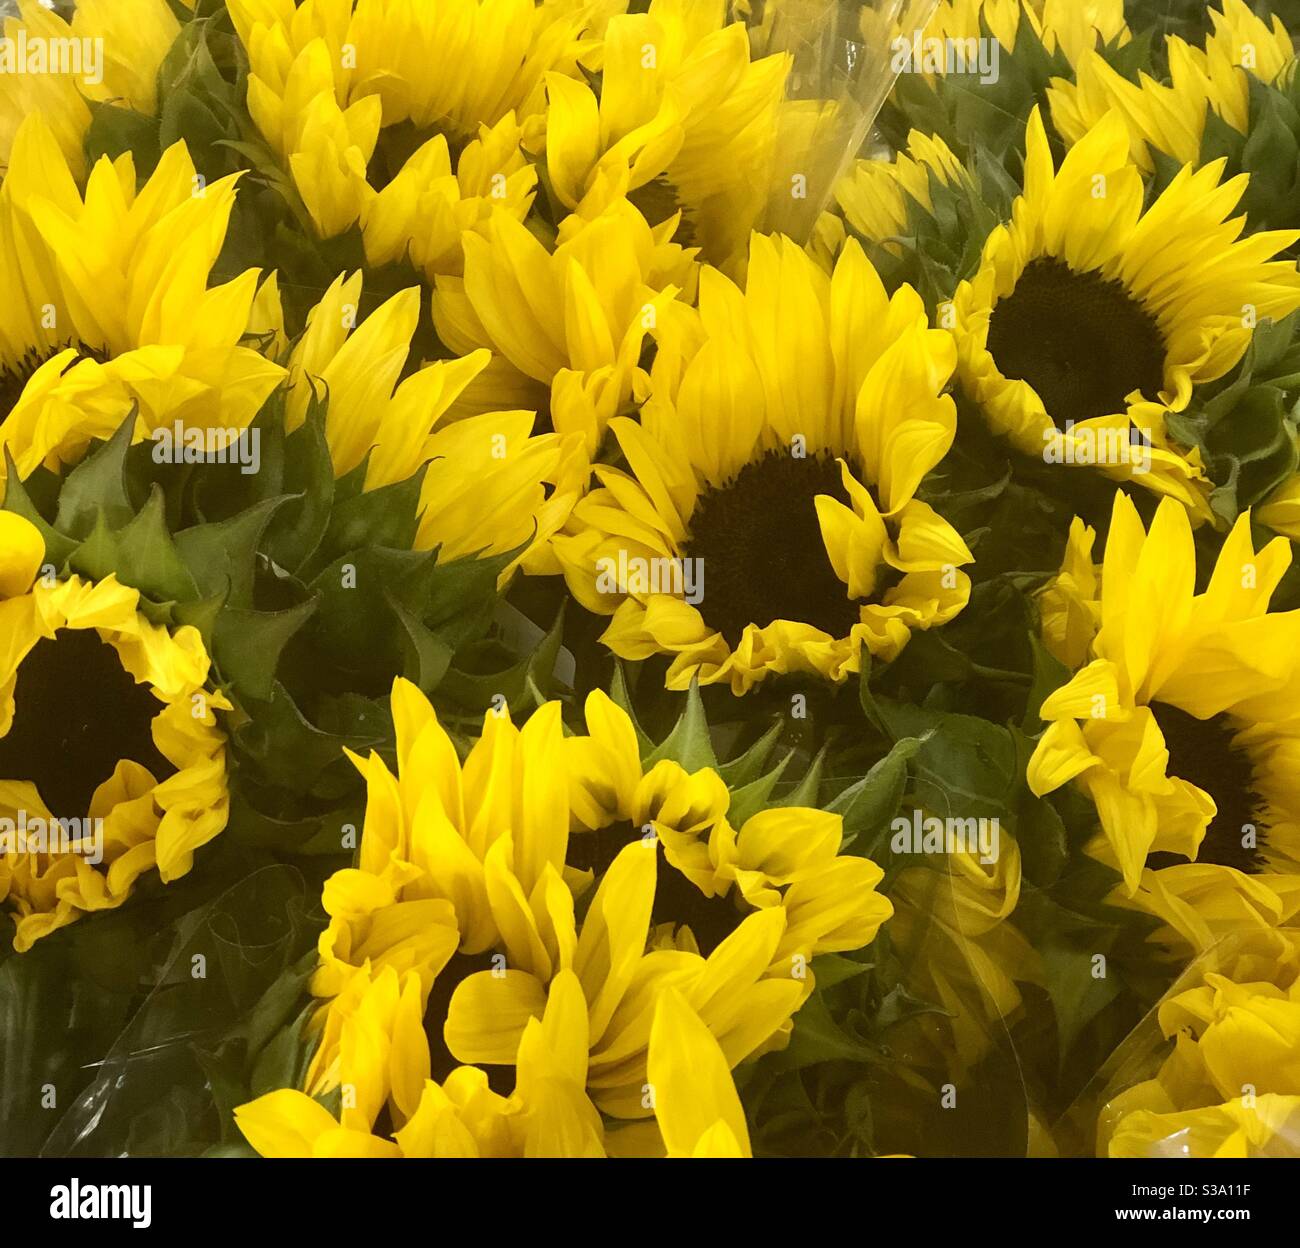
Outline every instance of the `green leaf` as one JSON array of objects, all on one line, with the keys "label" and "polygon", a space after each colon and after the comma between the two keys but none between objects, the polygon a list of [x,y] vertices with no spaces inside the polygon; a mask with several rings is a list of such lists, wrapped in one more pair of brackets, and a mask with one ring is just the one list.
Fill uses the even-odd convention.
[{"label": "green leaf", "polygon": [[[461,651],[439,687],[439,696],[479,711],[505,703],[517,714],[525,713],[545,702],[562,641],[564,612],[562,607],[555,623],[532,654],[509,667],[478,670],[485,665],[476,661],[480,651],[499,653],[494,643],[483,642]],[[476,670],[465,670],[461,663],[473,662]]]},{"label": "green leaf", "polygon": [[824,954],[813,959],[809,967],[814,973],[817,991],[823,993],[836,986],[871,970],[871,963],[861,962],[836,954]]},{"label": "green leaf", "polygon": [[159,602],[188,602],[198,597],[197,587],[168,530],[165,519],[165,497],[160,486],[155,485],[144,508],[122,529],[111,533],[102,512],[91,535],[78,547],[69,560],[71,569],[93,580],[100,580],[114,573],[120,582]]},{"label": "green leaf", "polygon": [[284,472],[281,484],[282,491],[291,496],[284,507],[276,514],[267,534],[266,549],[270,558],[290,572],[298,572],[320,545],[324,537],[334,503],[334,473],[328,445],[325,437],[323,413],[314,406],[306,421],[284,440]]},{"label": "green leaf", "polygon": [[135,406],[109,441],[102,444],[69,473],[61,490],[54,528],[72,537],[83,539],[92,531],[101,512],[110,528],[117,529],[128,523],[134,513],[126,487],[126,455],[130,445],[137,416]]},{"label": "green leaf", "polygon": [[322,544],[322,552],[332,558],[366,547],[382,547],[409,550],[414,543],[418,527],[419,504],[426,468],[422,467],[417,473],[405,481],[361,493],[353,497],[336,500]]},{"label": "green leaf", "polygon": [[998,817],[1003,825],[1013,824],[1019,794],[1026,790],[1018,746],[1008,730],[977,717],[947,713],[882,701],[879,705],[891,735],[898,741],[910,736],[922,739],[911,761],[918,785],[918,797],[929,811],[941,817]]},{"label": "green leaf", "polygon": [[738,829],[750,818],[766,807],[772,792],[788,765],[795,755],[795,751],[790,751],[771,771],[748,784],[737,788],[732,788],[728,816],[729,821]]},{"label": "green leaf", "polygon": [[229,682],[241,696],[263,701],[270,697],[281,654],[288,642],[317,611],[319,600],[314,595],[310,600],[280,612],[263,612],[228,606],[217,619],[213,635],[213,656],[223,680]]},{"label": "green leaf", "polygon": [[308,721],[283,685],[274,681],[268,698],[257,703],[254,716],[236,730],[236,740],[242,755],[255,764],[263,782],[303,792],[312,792],[326,800],[338,800],[356,785],[354,769],[343,753],[344,747],[363,752],[381,744],[381,735],[356,725],[348,732],[328,731]]},{"label": "green leaf", "polygon": [[629,716],[635,730],[640,755],[644,758],[655,749],[653,740],[644,732],[639,722],[634,703],[627,681],[626,670],[622,660],[615,660],[614,672],[609,693],[612,701]]},{"label": "green leaf", "polygon": [[499,596],[497,583],[501,573],[519,552],[512,551],[499,555],[480,558],[470,557],[436,563],[427,584],[400,585],[394,590],[402,604],[455,646],[481,636],[495,610]]},{"label": "green leaf", "polygon": [[1017,841],[1021,852],[1023,877],[1041,887],[1050,887],[1058,880],[1069,858],[1069,847],[1065,825],[1060,815],[1051,803],[1043,799],[1027,796],[1020,806],[1016,819]]},{"label": "green leaf", "polygon": [[162,152],[158,119],[130,108],[100,101],[86,101],[92,117],[84,141],[88,166],[92,166],[102,157],[114,160],[126,153],[131,152],[138,175],[145,176],[156,166]]},{"label": "green leaf", "polygon": [[779,1054],[778,1060],[785,1069],[799,1069],[831,1061],[847,1061],[856,1063],[879,1062],[884,1060],[876,1050],[845,1032],[831,1015],[824,997],[821,993],[814,993],[794,1017],[794,1027],[788,1047]]},{"label": "green leaf", "polygon": [[697,681],[693,680],[686,696],[686,708],[668,737],[642,761],[647,771],[662,759],[671,759],[691,773],[706,767],[716,769],[717,761],[712,744],[707,720]]},{"label": "green leaf", "polygon": [[453,659],[454,651],[440,636],[428,628],[390,595],[390,604],[401,626],[404,658],[402,675],[427,694],[437,688],[444,678]]},{"label": "green leaf", "polygon": [[1033,658],[1033,682],[1030,689],[1025,717],[1022,725],[1026,733],[1035,736],[1043,729],[1043,723],[1039,713],[1043,703],[1050,695],[1069,681],[1071,674],[1068,669],[1045,648],[1037,636],[1030,634],[1030,642]]},{"label": "green leaf", "polygon": [[[718,766],[718,774],[729,788],[736,789],[751,784],[759,778],[775,746],[785,729],[784,723],[779,720],[741,756]],[[620,679],[621,671],[616,674],[616,679]]]},{"label": "green leaf", "polygon": [[818,753],[797,785],[779,801],[778,805],[784,807],[816,807],[820,805],[819,797],[826,750],[824,749]]},{"label": "green leaf", "polygon": [[905,738],[897,742],[886,756],[874,764],[864,778],[844,790],[826,806],[827,811],[843,815],[845,838],[869,835],[887,824],[896,816],[907,785],[909,764],[931,735],[927,733],[920,737]]},{"label": "green leaf", "polygon": [[224,592],[229,587],[229,606],[252,609],[257,550],[270,520],[286,499],[276,498],[267,500],[228,520],[191,527],[176,534],[175,543],[201,593],[206,596]]},{"label": "green leaf", "polygon": [[[1070,1053],[1089,1026],[1119,994],[1123,986],[1122,977],[1107,962],[1118,941],[1130,941],[1136,934],[1103,920],[1074,912],[1060,904],[1043,891],[1026,882],[1017,912],[1017,923],[1039,955],[1044,974],[1044,982],[1056,1020],[1060,1067],[1067,1065]],[[1077,888],[1069,888],[1070,880],[1061,885],[1071,898],[1071,906],[1084,901]]]}]

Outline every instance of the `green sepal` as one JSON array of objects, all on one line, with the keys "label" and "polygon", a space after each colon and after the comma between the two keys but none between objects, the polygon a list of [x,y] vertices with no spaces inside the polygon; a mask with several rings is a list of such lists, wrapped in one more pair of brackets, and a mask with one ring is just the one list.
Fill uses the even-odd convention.
[{"label": "green sepal", "polygon": [[717,760],[712,743],[709,727],[697,681],[693,680],[687,693],[685,708],[668,737],[643,759],[643,767],[647,771],[663,758],[676,762],[688,772],[694,772],[703,768],[716,768]]},{"label": "green sepal", "polygon": [[123,527],[115,531],[109,528],[104,511],[98,514],[93,532],[73,551],[67,562],[68,569],[92,580],[101,580],[111,575],[159,603],[190,602],[198,598],[199,590],[188,565],[181,555],[166,525],[164,494],[155,484],[144,507]]},{"label": "green sepal", "polygon": [[127,458],[137,418],[135,406],[107,442],[102,443],[66,475],[60,490],[54,528],[72,539],[86,539],[102,517],[114,529],[129,523],[134,511],[128,491],[126,474]]}]

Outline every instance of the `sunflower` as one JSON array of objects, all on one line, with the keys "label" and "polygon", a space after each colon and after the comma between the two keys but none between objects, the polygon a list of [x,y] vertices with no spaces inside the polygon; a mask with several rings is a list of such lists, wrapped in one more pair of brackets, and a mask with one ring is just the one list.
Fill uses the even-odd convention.
[{"label": "sunflower", "polygon": [[[725,1055],[724,1070],[781,1039],[815,983],[808,964],[815,955],[868,944],[891,909],[873,890],[882,872],[866,859],[839,857],[840,818],[794,807],[760,811],[732,829],[727,786],[710,768],[691,773],[666,758],[645,768],[631,719],[602,693],[587,700],[587,734],[564,738],[558,702],[541,707],[521,730],[493,711],[463,764],[424,696],[400,679],[393,690],[397,776],[375,755],[356,762],[367,778],[369,798],[357,866],[334,874],[322,896],[331,923],[321,937],[312,991],[321,1000],[312,1025],[318,1040],[302,1093],[320,1099],[352,1081],[358,1086],[335,1125],[366,1131],[389,1122],[400,1131],[417,1111],[421,1083],[437,1083],[439,1104],[470,1081],[503,1113],[536,1088],[528,1040],[536,1025],[555,1026],[569,1080],[603,1112],[617,1118],[647,1118],[656,1108],[644,1091],[657,1004],[668,986],[679,992]],[[349,1080],[357,1062],[375,1055],[382,1069]],[[357,1031],[372,1036],[361,1056]]]},{"label": "sunflower", "polygon": [[227,284],[208,288],[208,277],[222,247],[234,200],[236,176],[203,186],[182,142],[170,147],[138,193],[131,155],[97,161],[82,195],[45,120],[34,114],[20,127],[0,194],[0,287],[5,293],[5,311],[0,320],[0,439],[24,477],[42,463],[53,469],[78,458],[92,438],[107,438],[136,406],[135,439],[177,422],[198,428],[243,429],[284,375],[282,369],[242,342],[251,320],[259,273],[251,269]]},{"label": "sunflower", "polygon": [[[985,25],[1001,47],[1009,53],[1014,51],[1022,21],[1030,27],[1049,52],[1061,51],[1073,65],[1100,45],[1123,44],[1130,41],[1131,35],[1125,23],[1123,0],[1023,0],[941,0],[924,31],[924,40],[968,41],[982,37]],[[918,68],[927,73],[942,72],[947,68],[931,69],[922,58]],[[914,32],[903,30],[901,34],[910,35]]]},{"label": "sunflower", "polygon": [[[338,1035],[329,1081],[340,1103],[337,1112],[299,1089],[278,1089],[235,1109],[235,1121],[252,1147],[264,1157],[575,1157],[604,1155],[600,1117],[585,1095],[585,1004],[577,977],[569,970],[559,972],[543,1016],[529,1019],[519,1046],[516,1088],[507,1096],[494,1091],[482,1069],[458,1066],[440,1081],[430,1078],[430,1054],[423,1024],[419,974],[390,967],[358,971],[334,1006],[329,1023]],[[446,928],[454,945],[455,927]]]},{"label": "sunflower", "polygon": [[[354,985],[364,989],[341,1026],[350,1036],[340,1047],[339,1085],[411,1107],[389,1140],[373,1132],[371,1123],[383,1110],[351,1103],[336,1117],[319,1101],[296,1089],[279,1089],[235,1109],[235,1120],[247,1140],[263,1157],[597,1157],[607,1155],[602,1121],[584,1092],[587,1053],[583,993],[575,973],[565,970],[556,976],[542,1017],[529,1019],[519,1046],[516,1087],[508,1097],[493,1091],[482,1069],[457,1066],[441,1084],[429,1078],[415,979],[408,977],[405,992],[399,992],[397,971],[387,967],[371,982],[359,975]],[[747,1125],[726,1059],[715,1038],[677,990],[667,986],[656,1005],[649,1044],[647,1098],[653,1101],[659,1141],[666,1156],[721,1157],[750,1156]]]},{"label": "sunflower", "polygon": [[545,76],[551,72],[579,74],[579,61],[594,52],[596,44],[587,27],[600,25],[624,6],[620,0],[417,0],[376,0],[359,4],[348,34],[357,51],[354,81],[364,89],[377,91],[383,101],[385,126],[408,121],[418,132],[436,127],[462,142],[475,134],[481,125],[493,125],[511,111],[523,121],[545,113]]},{"label": "sunflower", "polygon": [[494,212],[481,234],[466,233],[464,277],[438,277],[433,299],[433,319],[440,338],[452,350],[464,354],[486,346],[494,353],[480,388],[465,396],[470,411],[482,396],[506,396],[519,405],[547,411],[555,431],[582,433],[588,452],[594,456],[610,419],[628,407],[635,387],[646,380],[640,362],[644,342],[679,294],[690,298],[695,287],[694,254],[671,242],[675,218],[654,229],[628,200],[620,198],[589,218],[576,213],[562,222],[555,249],[549,250],[529,229],[505,212]]},{"label": "sunflower", "polygon": [[214,712],[232,709],[223,694],[208,687],[210,661],[197,630],[187,626],[171,632],[140,615],[138,594],[115,581],[56,580],[45,560],[44,541],[31,523],[11,513],[0,513],[0,777],[0,895],[16,921],[14,948],[20,952],[86,913],[120,907],[141,875],[156,869],[164,884],[188,874],[196,851],[224,830],[228,811],[225,741]]},{"label": "sunflower", "polygon": [[1144,213],[1142,177],[1129,158],[1124,122],[1110,113],[1071,149],[1056,171],[1040,113],[1036,109],[1029,122],[1024,193],[1014,204],[1012,219],[989,235],[974,279],[962,283],[945,313],[958,340],[960,381],[992,427],[1022,452],[1058,464],[1096,466],[1112,479],[1131,482],[1180,501],[1201,521],[1210,519],[1207,482],[1198,451],[1181,450],[1168,435],[1167,416],[1186,409],[1196,386],[1220,378],[1243,358],[1259,320],[1283,317],[1300,306],[1300,277],[1293,264],[1269,259],[1300,238],[1298,232],[1261,232],[1242,238],[1244,218],[1228,219],[1245,188],[1244,177],[1219,185],[1224,162],[1182,171]]},{"label": "sunflower", "polygon": [[112,102],[151,117],[157,113],[157,83],[159,70],[181,28],[165,0],[80,0],[69,23],[37,0],[21,0],[18,16],[3,19],[3,35],[13,48],[97,48],[98,62],[80,56],[65,63],[47,63],[35,72],[19,66],[0,77],[0,164],[8,164],[18,129],[28,114],[40,112],[46,120],[70,169],[80,179],[85,173],[84,141],[93,116],[88,102]]},{"label": "sunflower", "polygon": [[369,263],[382,264],[408,257],[429,276],[461,273],[461,231],[479,228],[495,210],[523,221],[533,201],[537,170],[525,158],[524,145],[540,144],[545,103],[542,81],[547,72],[576,73],[577,57],[590,51],[594,41],[581,37],[585,23],[597,10],[572,3],[519,0],[374,0],[354,7],[230,0],[229,9],[250,61],[247,103],[256,125],[288,171],[317,235],[329,239],[361,224]]},{"label": "sunflower", "polygon": [[420,313],[421,291],[416,287],[397,293],[359,323],[354,320],[362,292],[362,274],[340,275],[308,316],[307,328],[288,356],[289,387],[286,399],[286,425],[291,431],[301,424],[313,399],[326,402],[325,434],[336,474],[342,476],[365,465],[365,489],[373,490],[402,481],[424,468],[416,549],[439,547],[445,559],[526,549],[520,556],[530,568],[545,554],[545,543],[567,518],[586,472],[587,461],[579,434],[534,433],[535,417],[531,411],[485,412],[454,421],[443,419],[461,394],[489,365],[490,353],[482,349],[465,357],[426,365],[403,377]]},{"label": "sunflower", "polygon": [[727,23],[724,0],[652,0],[647,12],[615,16],[608,24],[602,46],[600,93],[578,79],[554,71],[547,75],[546,159],[552,187],[563,205],[576,210],[586,197],[627,194],[654,227],[681,214],[675,235],[682,243],[699,245],[704,256],[723,265],[745,242],[763,204],[763,196],[754,194],[753,171],[767,162],[791,60],[785,53],[753,59],[744,23]]},{"label": "sunflower", "polygon": [[890,251],[901,252],[903,245],[895,240],[907,231],[913,202],[927,213],[933,213],[931,179],[944,186],[970,185],[970,175],[942,138],[914,130],[909,133],[907,150],[895,153],[891,159],[859,159],[835,186],[834,199],[842,221],[829,211],[819,220],[812,249],[818,254],[833,256],[839,251],[846,223],[860,239],[884,244]]},{"label": "sunflower", "polygon": [[1295,782],[1300,751],[1300,612],[1270,613],[1268,603],[1291,562],[1290,544],[1280,537],[1256,553],[1245,514],[1229,533],[1204,591],[1197,593],[1195,547],[1187,511],[1171,500],[1162,501],[1148,533],[1129,498],[1118,494],[1101,569],[1085,572],[1094,536],[1080,524],[1074,528],[1068,578],[1054,586],[1047,603],[1049,644],[1079,670],[1041,706],[1048,727],[1028,764],[1028,784],[1040,796],[1072,783],[1095,804],[1101,831],[1088,851],[1117,867],[1124,879],[1111,900],[1155,914],[1166,924],[1155,937],[1171,947],[1204,949],[1234,929],[1281,924],[1300,910],[1300,790]]},{"label": "sunflower", "polygon": [[369,264],[380,265],[407,259],[433,283],[440,274],[459,276],[463,274],[462,234],[467,230],[482,230],[495,210],[522,222],[532,207],[537,179],[536,167],[527,161],[522,148],[523,132],[511,113],[493,126],[482,126],[477,138],[463,148],[454,170],[446,137],[438,134],[427,141],[406,162],[391,181],[369,200],[362,214],[365,251]]},{"label": "sunflower", "polygon": [[600,487],[587,495],[554,545],[572,591],[589,610],[614,617],[603,639],[616,654],[633,659],[669,654],[668,688],[725,682],[739,695],[769,676],[800,671],[841,683],[860,669],[862,650],[891,660],[905,647],[913,629],[929,629],[954,617],[969,600],[969,578],[958,569],[972,558],[960,536],[915,494],[924,475],[944,458],[955,432],[955,404],[942,393],[955,363],[952,339],[930,328],[921,298],[905,285],[891,299],[856,241],[846,247],[830,277],[789,240],[754,236],[744,292],[714,269],[702,273],[698,313],[684,308],[660,326],[652,386],[639,423],[619,418],[612,425],[630,470],[597,466]]},{"label": "sunflower", "polygon": [[889,929],[890,941],[907,968],[907,983],[914,996],[937,1003],[950,1017],[951,1038],[936,1032],[933,1018],[919,1021],[916,1049],[932,1048],[947,1077],[955,1077],[978,1064],[989,1049],[995,1031],[1022,1006],[1018,983],[1040,983],[1043,976],[1033,949],[1011,921],[1021,896],[1021,854],[1014,840],[1005,837],[994,862],[983,862],[977,852],[960,851],[947,855],[938,866],[908,866],[898,874],[890,893],[896,912]]},{"label": "sunflower", "polygon": [[1103,1105],[1097,1125],[1097,1155],[1116,1157],[1300,1157],[1300,933],[1286,931],[1231,942],[1207,964],[1201,964],[1159,1005],[1159,1030],[1174,1045],[1153,1077],[1126,1090]]},{"label": "sunflower", "polygon": [[1169,86],[1142,73],[1137,84],[1124,77],[1099,55],[1089,50],[1076,63],[1075,82],[1054,78],[1048,92],[1053,124],[1067,142],[1076,143],[1112,109],[1124,119],[1133,159],[1146,173],[1154,170],[1153,148],[1182,164],[1198,164],[1207,120],[1212,112],[1243,135],[1249,131],[1250,75],[1268,83],[1279,81],[1294,61],[1293,41],[1282,20],[1274,15],[1271,24],[1255,14],[1243,0],[1221,0],[1220,8],[1208,11],[1215,30],[1201,50],[1172,35],[1165,44],[1170,80]]}]

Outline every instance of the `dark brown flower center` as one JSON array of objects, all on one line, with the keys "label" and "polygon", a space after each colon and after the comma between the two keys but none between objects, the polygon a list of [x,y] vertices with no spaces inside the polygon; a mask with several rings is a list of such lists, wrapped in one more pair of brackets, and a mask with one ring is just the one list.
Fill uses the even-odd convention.
[{"label": "dark brown flower center", "polygon": [[1096,272],[1077,272],[1058,259],[1039,259],[1030,263],[1011,294],[997,303],[990,321],[988,346],[999,371],[1010,379],[1026,381],[1035,389],[1057,427],[1126,411],[1128,395],[1136,391],[1153,400],[1164,387],[1165,341],[1154,316],[1117,281],[1109,281]]},{"label": "dark brown flower center", "polygon": [[779,619],[809,624],[836,638],[846,637],[860,617],[844,583],[837,576],[826,551],[815,506],[816,496],[827,495],[847,505],[849,500],[837,461],[826,453],[799,459],[780,450],[746,465],[729,483],[702,494],[690,522],[690,536],[682,554],[699,562],[703,574],[700,610],[706,623],[735,647],[749,624],[764,627]]},{"label": "dark brown flower center", "polygon": [[[1237,745],[1231,722],[1225,714],[1204,721],[1167,704],[1153,702],[1151,709],[1164,738],[1169,754],[1168,775],[1194,784],[1213,799],[1218,810],[1207,830],[1196,860],[1254,873],[1263,869],[1262,850],[1266,845],[1267,830],[1262,803],[1255,790],[1253,765],[1247,753]],[[1161,853],[1149,856],[1148,865],[1155,869],[1185,861],[1179,854]]]},{"label": "dark brown flower center", "polygon": [[[457,952],[435,978],[427,1002],[423,1022],[430,1053],[430,1078],[441,1084],[460,1063],[452,1054],[445,1040],[445,1029],[452,997],[457,987],[470,976],[504,966],[504,960],[493,963],[494,953],[490,951],[480,954],[468,955]],[[487,1074],[490,1088],[501,1096],[509,1096],[514,1090],[515,1078],[513,1065],[477,1063]]]},{"label": "dark brown flower center", "polygon": [[143,764],[159,782],[177,770],[156,750],[151,731],[152,722],[164,705],[124,669],[117,651],[92,629],[62,629],[53,638],[40,640],[19,666],[15,694],[15,717],[9,732],[0,741],[0,778],[32,781],[52,815],[61,818],[83,818],[88,815],[91,799],[98,786],[112,776],[120,759]]},{"label": "dark brown flower center", "polygon": [[[643,215],[650,226],[655,227],[668,220],[683,207],[675,187],[666,177],[661,176],[628,193],[627,198]],[[697,242],[693,223],[688,212],[684,211],[673,236],[673,241],[683,247],[693,246]]]},{"label": "dark brown flower center", "polygon": [[[657,880],[652,916],[652,924],[670,923],[689,926],[702,953],[706,956],[734,931],[743,917],[729,897],[706,897],[696,885],[667,861],[662,841],[656,838]],[[570,834],[566,864],[579,870],[592,870],[596,875],[593,891],[619,852],[627,846],[644,840],[643,829],[624,820],[593,832],[578,831]]]}]

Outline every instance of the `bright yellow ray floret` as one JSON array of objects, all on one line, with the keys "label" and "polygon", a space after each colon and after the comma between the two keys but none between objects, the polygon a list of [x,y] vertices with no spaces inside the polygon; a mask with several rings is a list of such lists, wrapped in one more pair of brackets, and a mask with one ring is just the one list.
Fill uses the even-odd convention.
[{"label": "bright yellow ray floret", "polygon": [[[1231,530],[1204,591],[1197,592],[1195,545],[1186,512],[1170,499],[1162,502],[1148,533],[1129,499],[1117,496],[1101,569],[1091,569],[1092,533],[1076,525],[1064,576],[1045,596],[1051,645],[1075,670],[1071,680],[1044,700],[1041,713],[1049,725],[1028,765],[1028,784],[1040,796],[1072,783],[1094,802],[1101,831],[1088,851],[1117,867],[1124,880],[1112,900],[1153,913],[1166,923],[1155,939],[1170,947],[1206,949],[1231,931],[1285,924],[1300,908],[1300,801],[1293,770],[1300,753],[1300,612],[1269,612],[1269,603],[1290,563],[1290,545],[1282,538],[1255,552],[1248,514]],[[1173,854],[1192,861],[1163,865]]]},{"label": "bright yellow ray floret", "polygon": [[91,438],[107,438],[137,404],[136,439],[176,421],[199,428],[244,429],[282,378],[283,370],[241,341],[249,327],[260,273],[249,269],[229,283],[209,288],[209,276],[223,245],[235,197],[236,175],[207,186],[196,172],[183,142],[170,148],[139,192],[132,157],[98,161],[81,193],[43,118],[34,114],[21,127],[0,193],[0,284],[7,298],[0,320],[0,362],[14,398],[0,435],[24,475],[43,462],[55,468],[78,457]]},{"label": "bright yellow ray floret", "polygon": [[[447,415],[465,390],[489,366],[489,353],[483,349],[458,359],[430,363],[404,376],[421,308],[419,287],[399,292],[359,323],[356,318],[362,289],[362,274],[340,275],[308,316],[307,328],[288,357],[289,389],[286,398],[286,425],[291,430],[301,425],[313,397],[325,403],[325,432],[336,474],[343,475],[366,463],[365,489],[375,489],[408,479],[425,467],[416,548],[439,547],[445,559],[525,549],[519,557],[531,568],[545,559],[548,539],[564,523],[576,499],[588,463],[579,434],[536,433],[533,411],[487,411],[452,420]],[[518,559],[502,575],[508,577]]]}]

